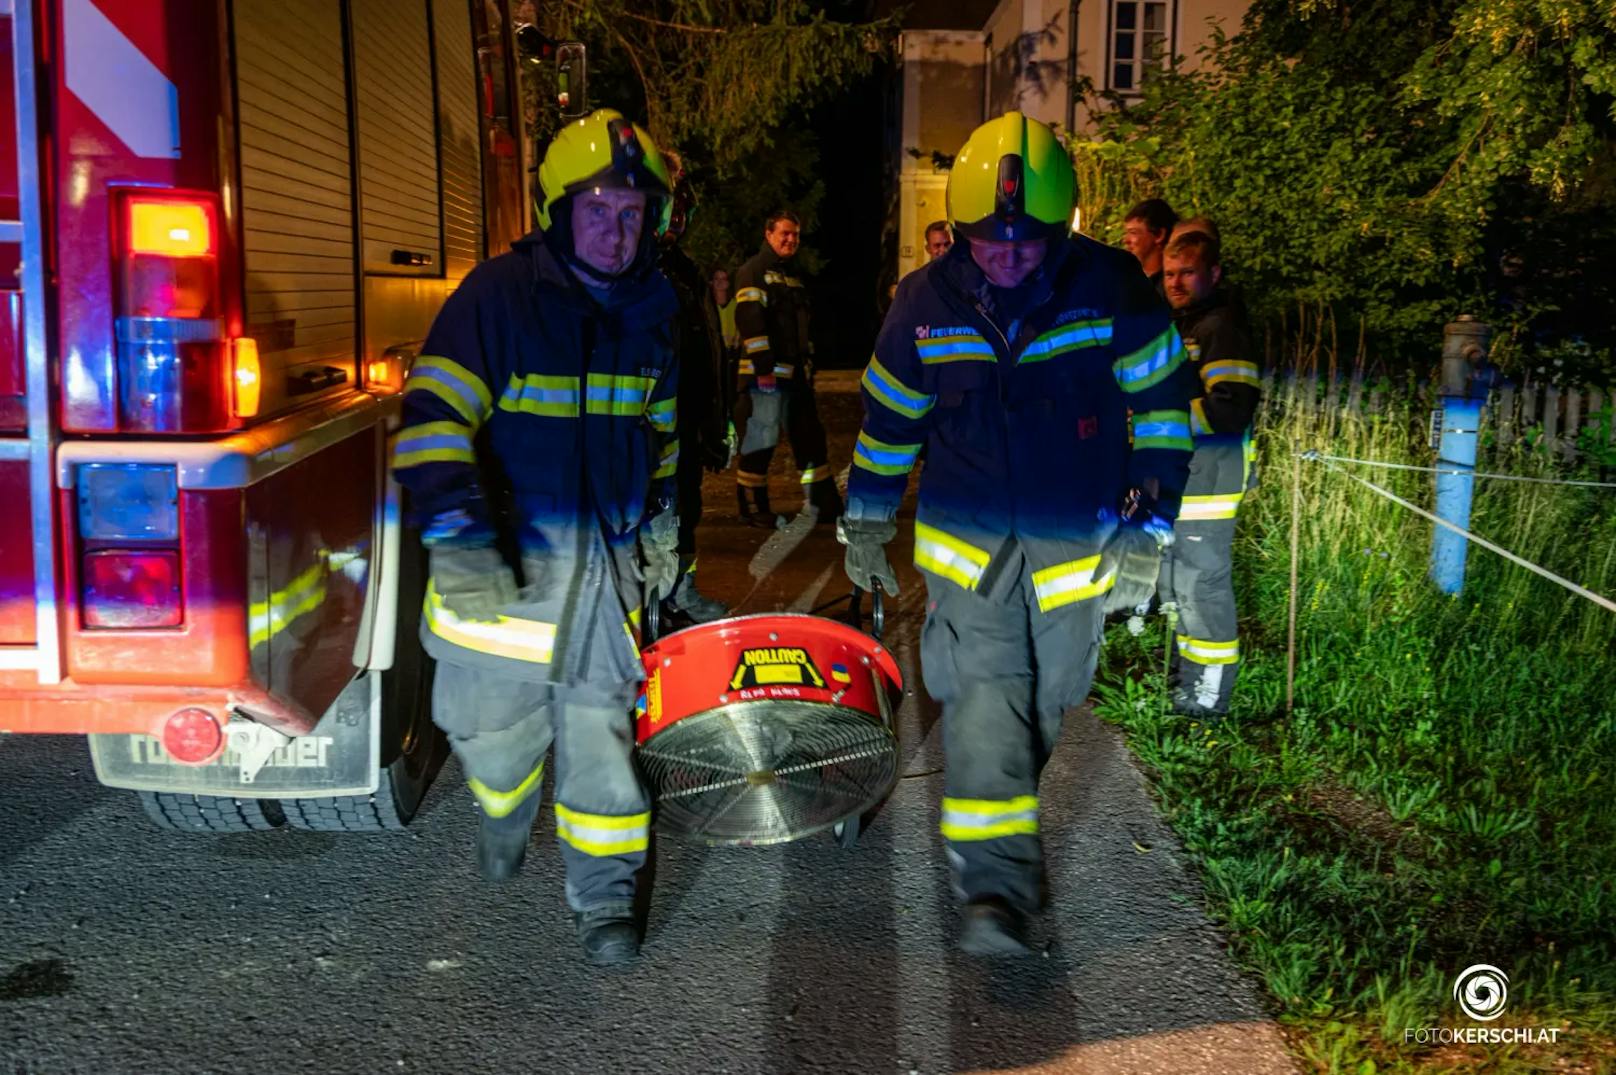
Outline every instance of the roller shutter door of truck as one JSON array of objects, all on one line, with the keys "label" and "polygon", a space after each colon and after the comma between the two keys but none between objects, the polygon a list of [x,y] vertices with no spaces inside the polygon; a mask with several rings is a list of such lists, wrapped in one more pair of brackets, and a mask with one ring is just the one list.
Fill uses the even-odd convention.
[{"label": "roller shutter door of truck", "polygon": [[362,262],[365,273],[441,277],[443,273],[436,120],[437,106],[434,90],[430,22],[426,0],[351,0],[356,114],[358,125]]},{"label": "roller shutter door of truck", "polygon": [[433,44],[437,59],[437,86],[445,274],[451,285],[457,284],[484,255],[482,184],[475,48],[466,0],[433,0]]},{"label": "roller shutter door of truck", "polygon": [[239,111],[247,333],[258,341],[264,373],[261,414],[268,415],[326,390],[353,389],[356,373],[356,283],[349,114],[341,5],[330,0],[236,0],[232,8]]}]

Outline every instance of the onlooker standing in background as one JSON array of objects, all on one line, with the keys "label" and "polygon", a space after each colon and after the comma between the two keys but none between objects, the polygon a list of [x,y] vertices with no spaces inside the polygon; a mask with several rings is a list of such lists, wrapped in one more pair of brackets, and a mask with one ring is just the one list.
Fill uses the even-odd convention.
[{"label": "onlooker standing in background", "polygon": [[953,235],[949,223],[945,220],[939,220],[929,224],[925,232],[925,247],[929,260],[935,260],[942,257],[951,248],[953,241]]},{"label": "onlooker standing in background", "polygon": [[1163,295],[1162,256],[1178,217],[1166,201],[1154,198],[1137,203],[1126,215],[1124,225],[1123,246],[1138,259],[1143,270],[1150,279],[1158,295]]}]

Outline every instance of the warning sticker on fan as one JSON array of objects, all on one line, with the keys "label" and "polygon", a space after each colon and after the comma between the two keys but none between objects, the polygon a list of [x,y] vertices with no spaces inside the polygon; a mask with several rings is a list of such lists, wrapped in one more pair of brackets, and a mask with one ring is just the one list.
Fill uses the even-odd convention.
[{"label": "warning sticker on fan", "polygon": [[826,683],[805,649],[771,647],[744,650],[730,681],[730,689],[735,690],[772,686],[808,686],[824,688]]}]

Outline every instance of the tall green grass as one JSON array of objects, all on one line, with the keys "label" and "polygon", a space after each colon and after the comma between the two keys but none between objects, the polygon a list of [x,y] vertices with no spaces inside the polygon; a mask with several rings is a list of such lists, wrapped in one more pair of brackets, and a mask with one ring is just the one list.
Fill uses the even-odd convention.
[{"label": "tall green grass", "polygon": [[[1300,450],[1429,466],[1425,408],[1413,400],[1379,416],[1321,415],[1286,405],[1269,407],[1259,433],[1261,487],[1244,504],[1235,551],[1244,659],[1231,722],[1208,728],[1165,715],[1161,703],[1164,626],[1159,619],[1139,639],[1113,627],[1097,692],[1101,715],[1122,725],[1153,777],[1163,809],[1202,869],[1211,912],[1225,925],[1238,958],[1263,978],[1303,1055],[1323,1070],[1515,1070],[1574,1056],[1588,1071],[1616,1061],[1616,759],[1616,615],[1472,545],[1463,595],[1443,596],[1427,580],[1432,525],[1318,462],[1296,462]],[[1472,530],[1605,596],[1616,595],[1616,498],[1611,492],[1510,482],[1477,482]],[[1509,975],[1510,1004],[1502,1025],[1568,1025],[1558,1048],[1478,1047],[1423,1050],[1403,1042],[1404,1027],[1470,1024],[1450,998],[1454,975],[1472,963],[1496,964]],[[1292,492],[1300,486],[1295,709],[1285,715]],[[1433,499],[1430,474],[1346,468],[1424,507]],[[1486,458],[1488,468],[1553,477],[1551,462],[1524,443]]]}]

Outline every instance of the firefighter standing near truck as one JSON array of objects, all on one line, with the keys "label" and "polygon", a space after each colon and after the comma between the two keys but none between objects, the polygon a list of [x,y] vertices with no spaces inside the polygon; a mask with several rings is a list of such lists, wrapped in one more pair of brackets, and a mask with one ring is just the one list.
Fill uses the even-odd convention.
[{"label": "firefighter standing near truck", "polygon": [[781,209],[767,218],[764,246],[735,273],[736,323],[741,340],[738,370],[742,433],[736,495],[743,521],[770,529],[776,525],[767,488],[768,470],[782,430],[790,440],[804,493],[804,513],[819,523],[833,523],[843,508],[828,463],[828,445],[814,393],[810,335],[810,305],[795,261],[801,238],[801,219],[791,210]]},{"label": "firefighter standing near truck", "polygon": [[1176,603],[1178,620],[1172,672],[1174,711],[1205,720],[1220,719],[1228,713],[1240,659],[1232,571],[1232,547],[1237,514],[1252,477],[1252,427],[1260,395],[1261,371],[1246,321],[1223,280],[1220,246],[1214,229],[1181,233],[1166,248],[1163,265],[1166,296],[1203,390],[1191,406],[1195,452],[1172,547],[1160,577],[1161,598]]},{"label": "firefighter standing near truck", "polygon": [[725,604],[702,593],[697,587],[696,531],[703,511],[702,484],[704,471],[723,472],[733,458],[730,424],[732,378],[728,376],[720,313],[707,278],[680,245],[695,207],[694,191],[672,154],[673,192],[660,238],[660,268],[675,290],[680,307],[674,336],[680,374],[678,401],[678,434],[680,449],[676,478],[677,489],[679,580],[672,594],[663,602],[663,611],[671,620],[705,624],[729,614]]},{"label": "firefighter standing near truck", "polygon": [[1069,156],[1049,127],[1012,111],[977,128],[955,160],[946,197],[955,238],[952,250],[902,279],[861,384],[865,411],[838,536],[846,546],[846,571],[858,587],[898,588],[885,552],[912,467],[924,450],[913,556],[927,583],[928,613],[920,644],[926,690],[942,703],[946,770],[941,828],[963,912],[962,949],[981,956],[1026,953],[1025,923],[1044,901],[1037,784],[1068,709],[1083,702],[1093,678],[1106,608],[1149,598],[1185,480],[1191,449],[1188,411],[1195,379],[1166,309],[1130,255],[1069,232],[1076,186]]},{"label": "firefighter standing near truck", "polygon": [[513,876],[524,858],[538,806],[545,754],[554,745],[557,836],[566,871],[566,894],[586,956],[596,964],[635,958],[640,938],[630,905],[649,845],[649,801],[634,768],[631,712],[643,674],[635,636],[640,607],[669,594],[677,578],[677,520],[671,507],[678,446],[675,434],[674,293],[655,267],[655,230],[670,182],[650,137],[614,111],[603,109],[565,126],[550,143],[539,169],[539,229],[472,271],[441,310],[406,384],[403,427],[394,444],[394,466],[430,554],[430,582],[422,626],[423,644],[438,661],[432,715],[449,737],[480,807],[476,860],[485,879]]}]

